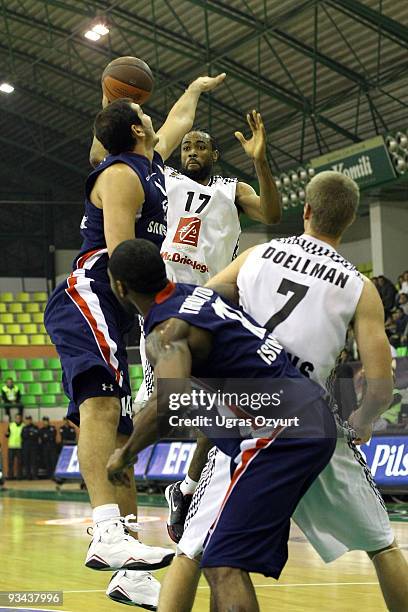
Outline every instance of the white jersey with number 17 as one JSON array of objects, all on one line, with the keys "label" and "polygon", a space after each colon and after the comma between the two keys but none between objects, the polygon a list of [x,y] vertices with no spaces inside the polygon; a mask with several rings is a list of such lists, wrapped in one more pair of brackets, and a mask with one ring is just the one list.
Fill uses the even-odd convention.
[{"label": "white jersey with number 17", "polygon": [[[236,254],[241,229],[238,212],[235,202],[237,179],[218,176],[212,176],[207,185],[202,185],[170,167],[165,167],[165,182],[168,200],[167,213],[167,234],[161,248],[161,254],[166,266],[167,276],[175,282],[203,285],[213,276],[228,265]],[[142,333],[140,344],[141,357],[144,373],[144,382],[137,393],[136,401],[146,400],[153,390],[153,372],[145,354],[144,338]]]},{"label": "white jersey with number 17", "polygon": [[275,240],[257,247],[250,253],[239,273],[237,281],[241,304],[248,313],[263,326],[268,328],[284,346],[294,364],[304,374],[324,386],[345,343],[348,326],[354,315],[363,287],[363,278],[356,268],[328,244],[308,235],[297,236]]},{"label": "white jersey with number 17", "polygon": [[165,168],[165,182],[168,199],[167,222],[167,234],[161,249],[161,255],[166,264],[168,274],[171,279],[180,282],[202,285],[231,262],[236,252],[241,229],[235,199],[237,179],[218,176],[213,176],[207,185],[202,185],[170,167]]}]

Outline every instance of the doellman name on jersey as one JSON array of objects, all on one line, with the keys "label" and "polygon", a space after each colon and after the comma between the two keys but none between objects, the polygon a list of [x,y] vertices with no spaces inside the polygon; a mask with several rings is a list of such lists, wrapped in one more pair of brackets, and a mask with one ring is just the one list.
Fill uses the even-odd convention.
[{"label": "doellman name on jersey", "polygon": [[261,256],[265,259],[271,259],[274,263],[279,264],[288,269],[326,281],[342,288],[345,287],[350,276],[335,267],[331,267],[326,264],[314,262],[309,258],[295,255],[283,250],[278,250],[270,245]]}]

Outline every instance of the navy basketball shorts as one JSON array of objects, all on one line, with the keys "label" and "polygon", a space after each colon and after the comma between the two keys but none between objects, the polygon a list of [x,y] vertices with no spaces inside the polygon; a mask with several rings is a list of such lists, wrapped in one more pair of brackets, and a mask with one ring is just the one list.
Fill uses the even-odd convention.
[{"label": "navy basketball shorts", "polygon": [[70,400],[67,416],[75,424],[80,425],[79,407],[87,399],[94,397],[119,397],[121,404],[121,413],[118,431],[129,436],[133,429],[131,392],[124,335],[131,327],[133,320],[123,309],[112,292],[105,273],[106,281],[84,275],[73,275],[57,287],[50,298],[45,311],[44,324],[60,357],[63,373],[62,379],[64,390]]},{"label": "navy basketball shorts", "polygon": [[291,438],[277,437],[273,438],[246,439],[241,442],[241,454],[234,460],[238,464],[232,476],[231,482],[217,517],[206,538],[201,566],[205,568],[224,567],[236,568],[278,579],[287,561],[290,519],[298,503],[317,476],[329,462],[335,447],[336,438]]}]

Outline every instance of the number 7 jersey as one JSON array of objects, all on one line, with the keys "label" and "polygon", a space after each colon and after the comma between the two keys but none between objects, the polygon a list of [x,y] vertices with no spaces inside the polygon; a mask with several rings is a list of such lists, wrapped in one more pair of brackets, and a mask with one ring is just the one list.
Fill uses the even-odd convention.
[{"label": "number 7 jersey", "polygon": [[261,325],[266,328],[283,344],[293,363],[305,375],[313,379],[324,387],[340,352],[344,348],[348,326],[352,320],[363,288],[363,278],[354,266],[340,255],[333,247],[311,236],[304,235],[274,240],[254,248],[240,270],[237,281],[241,306]]},{"label": "number 7 jersey", "polygon": [[208,279],[227,266],[235,256],[241,229],[235,199],[237,179],[213,176],[207,185],[202,185],[170,167],[165,168],[165,181],[168,199],[167,220],[167,235],[162,245],[161,253],[166,265],[168,276],[178,282],[204,285]]}]

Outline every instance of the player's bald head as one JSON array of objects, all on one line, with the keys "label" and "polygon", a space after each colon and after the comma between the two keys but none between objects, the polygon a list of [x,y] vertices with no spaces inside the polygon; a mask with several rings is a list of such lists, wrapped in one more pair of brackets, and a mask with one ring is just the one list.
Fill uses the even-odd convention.
[{"label": "player's bald head", "polygon": [[306,187],[306,200],[304,217],[305,223],[309,223],[312,230],[319,234],[335,238],[339,238],[345,230],[354,220],[359,202],[359,187],[355,181],[339,172],[331,171],[325,171],[316,175]]}]

